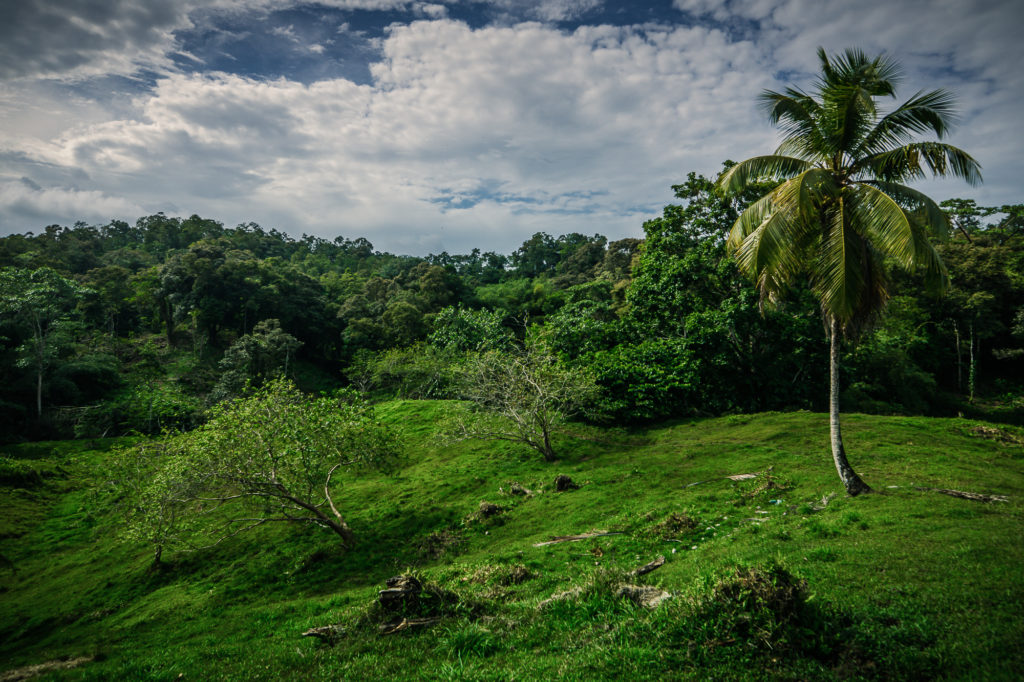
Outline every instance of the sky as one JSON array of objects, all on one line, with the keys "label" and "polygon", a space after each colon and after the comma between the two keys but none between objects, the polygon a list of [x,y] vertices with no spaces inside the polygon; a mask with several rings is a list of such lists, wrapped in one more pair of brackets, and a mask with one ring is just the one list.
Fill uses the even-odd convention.
[{"label": "sky", "polygon": [[658,215],[689,172],[716,175],[723,161],[773,152],[779,137],[755,102],[762,90],[813,86],[819,45],[832,53],[851,47],[892,57],[904,67],[895,105],[921,90],[945,88],[956,94],[960,121],[947,140],[979,160],[985,181],[978,188],[950,178],[917,185],[938,200],[964,196],[989,206],[1024,202],[1024,139],[1019,125],[1024,107],[1024,3],[1019,0],[672,0],[644,3],[615,0],[492,0],[488,1],[326,0],[316,3],[278,0],[0,0],[0,234],[40,232],[48,225],[98,224],[155,214],[209,217],[230,226],[252,222],[298,236],[368,238],[378,250],[415,255],[476,249],[510,253],[534,232],[602,234],[612,239],[642,236],[642,222]]}]

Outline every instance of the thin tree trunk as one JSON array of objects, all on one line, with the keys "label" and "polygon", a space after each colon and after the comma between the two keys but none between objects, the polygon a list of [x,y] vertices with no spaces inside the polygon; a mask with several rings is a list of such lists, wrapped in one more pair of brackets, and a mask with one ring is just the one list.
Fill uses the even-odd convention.
[{"label": "thin tree trunk", "polygon": [[36,397],[37,409],[37,416],[40,420],[42,416],[42,395],[43,377],[45,365],[45,351],[44,347],[45,339],[40,318],[36,315],[34,323],[35,348],[37,379]]},{"label": "thin tree trunk", "polygon": [[974,325],[972,320],[970,324],[969,363],[968,383],[969,397],[969,402],[973,403],[975,394],[976,370],[975,343]]},{"label": "thin tree trunk", "polygon": [[168,299],[165,298],[162,302],[161,308],[165,324],[167,341],[169,347],[173,347],[173,329],[172,310]]},{"label": "thin tree trunk", "polygon": [[958,391],[962,391],[963,387],[962,374],[962,348],[958,322],[954,319],[954,328],[956,348],[957,358],[957,387]]},{"label": "thin tree trunk", "polygon": [[842,440],[839,413],[839,352],[841,331],[838,319],[832,318],[830,326],[830,436],[833,459],[838,473],[848,494],[852,496],[871,491],[870,487],[858,476],[847,460]]},{"label": "thin tree trunk", "polygon": [[558,460],[551,445],[548,431],[545,429],[543,432],[543,454],[545,461],[552,462]]}]

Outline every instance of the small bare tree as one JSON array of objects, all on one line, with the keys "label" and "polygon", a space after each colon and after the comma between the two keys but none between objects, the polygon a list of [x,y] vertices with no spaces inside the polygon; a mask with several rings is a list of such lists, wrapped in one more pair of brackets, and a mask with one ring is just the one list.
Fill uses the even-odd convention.
[{"label": "small bare tree", "polygon": [[557,356],[539,340],[530,340],[522,351],[488,351],[475,356],[468,364],[462,379],[462,397],[469,401],[468,409],[454,415],[447,433],[455,440],[469,439],[502,440],[524,444],[538,451],[547,462],[557,460],[550,437],[563,422],[575,415],[598,391],[593,377],[581,369],[570,368],[559,362]]}]

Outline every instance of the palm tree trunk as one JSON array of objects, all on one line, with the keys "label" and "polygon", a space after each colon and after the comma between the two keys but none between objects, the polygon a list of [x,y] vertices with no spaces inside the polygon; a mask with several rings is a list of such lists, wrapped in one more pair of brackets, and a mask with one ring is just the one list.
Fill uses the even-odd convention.
[{"label": "palm tree trunk", "polygon": [[848,494],[852,496],[871,491],[870,487],[858,476],[847,460],[842,440],[839,413],[839,352],[841,331],[838,319],[832,318],[830,325],[830,436],[833,459],[838,473]]}]

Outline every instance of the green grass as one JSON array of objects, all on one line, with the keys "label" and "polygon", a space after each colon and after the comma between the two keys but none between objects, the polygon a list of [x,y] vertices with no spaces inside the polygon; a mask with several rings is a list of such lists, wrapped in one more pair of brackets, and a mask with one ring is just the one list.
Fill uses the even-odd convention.
[{"label": "green grass", "polygon": [[[605,430],[577,425],[556,443],[563,459],[550,465],[528,450],[504,443],[439,444],[433,430],[447,409],[445,402],[403,401],[382,405],[383,418],[407,436],[407,456],[397,471],[347,479],[338,498],[360,543],[345,553],[329,532],[293,527],[265,527],[202,552],[171,554],[164,570],[150,571],[152,548],[123,542],[116,509],[104,491],[108,441],[31,444],[7,448],[0,526],[0,671],[77,655],[94,661],[49,675],[55,679],[576,679],[1016,679],[1024,668],[1024,504],[1024,454],[1020,430],[965,420],[848,415],[843,431],[852,463],[878,493],[851,499],[839,494],[818,512],[821,498],[841,490],[829,456],[826,417],[809,413],[765,414],[683,422],[644,430]],[[388,576],[411,572],[452,601],[437,600],[430,613],[444,616],[432,627],[379,635],[376,627],[385,617],[374,601]],[[651,611],[615,595],[622,581],[658,586],[674,596]],[[985,504],[917,490],[915,485],[1009,495],[1010,502]],[[309,627],[341,623],[345,632],[332,646],[299,635]],[[620,534],[535,548],[539,541],[596,529]],[[624,575],[661,554],[665,566],[637,580]],[[473,515],[483,500],[503,506],[506,512],[480,521]],[[582,486],[567,493],[554,493],[553,478],[563,472]],[[769,488],[765,476],[737,483],[720,478],[732,474],[762,472],[771,467]],[[579,593],[538,610],[539,602],[575,587]],[[513,481],[535,492],[529,498],[506,494]]]}]

